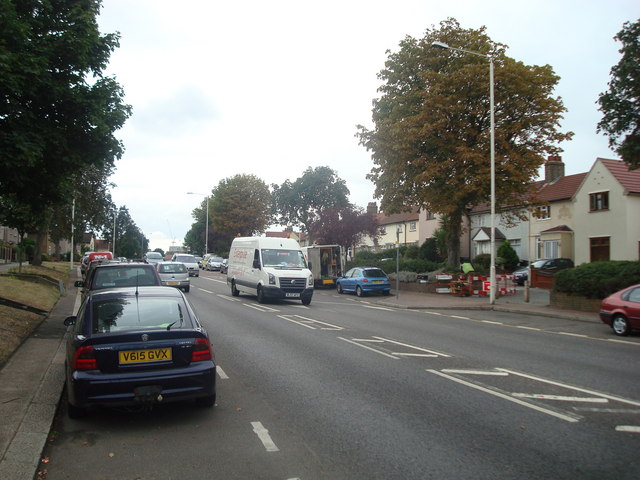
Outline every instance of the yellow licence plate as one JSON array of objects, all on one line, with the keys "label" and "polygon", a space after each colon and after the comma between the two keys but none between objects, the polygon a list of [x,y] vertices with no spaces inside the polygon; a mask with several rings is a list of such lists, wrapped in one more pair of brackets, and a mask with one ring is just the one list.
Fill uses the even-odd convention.
[{"label": "yellow licence plate", "polygon": [[171,286],[176,285],[180,285],[180,282],[178,281],[170,281],[166,282],[166,284]]},{"label": "yellow licence plate", "polygon": [[120,364],[143,363],[153,362],[170,361],[172,358],[172,348],[161,348],[159,349],[153,349],[130,351],[123,351],[119,352],[119,360]]}]

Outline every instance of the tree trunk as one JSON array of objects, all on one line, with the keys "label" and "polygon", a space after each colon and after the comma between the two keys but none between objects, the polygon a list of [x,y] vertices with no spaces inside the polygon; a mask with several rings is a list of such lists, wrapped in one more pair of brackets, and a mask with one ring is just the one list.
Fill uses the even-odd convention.
[{"label": "tree trunk", "polygon": [[462,215],[458,212],[449,213],[446,223],[445,228],[447,235],[447,245],[448,249],[447,262],[447,268],[453,271],[458,271],[460,266],[460,253],[461,249],[460,244],[460,237],[462,229]]}]

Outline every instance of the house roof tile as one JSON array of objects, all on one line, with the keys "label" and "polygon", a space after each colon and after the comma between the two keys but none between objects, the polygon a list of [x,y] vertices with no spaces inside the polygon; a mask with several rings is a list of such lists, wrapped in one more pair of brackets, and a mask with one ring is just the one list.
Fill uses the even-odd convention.
[{"label": "house roof tile", "polygon": [[552,202],[570,199],[576,192],[582,183],[587,174],[586,172],[561,177],[550,183],[544,184],[543,182],[538,192],[537,197],[540,201]]},{"label": "house roof tile", "polygon": [[636,194],[640,194],[640,169],[630,170],[627,164],[623,161],[600,158],[599,159],[617,180],[629,193]]},{"label": "house roof tile", "polygon": [[376,217],[380,226],[399,223],[410,221],[418,221],[419,217],[419,213],[417,212],[408,212],[392,214],[378,213]]}]

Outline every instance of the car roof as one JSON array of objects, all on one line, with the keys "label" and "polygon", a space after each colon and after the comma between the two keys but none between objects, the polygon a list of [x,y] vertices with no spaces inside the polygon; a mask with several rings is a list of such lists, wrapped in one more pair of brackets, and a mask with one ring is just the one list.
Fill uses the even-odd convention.
[{"label": "car roof", "polygon": [[180,298],[185,298],[180,290],[173,287],[163,286],[141,286],[139,287],[124,287],[108,289],[102,289],[89,292],[89,297],[95,300],[106,299],[117,297],[157,297]]},{"label": "car roof", "polygon": [[150,265],[143,262],[136,261],[125,263],[117,261],[109,261],[109,263],[99,263],[95,264],[94,268],[98,268],[102,269],[107,268],[136,268],[144,266]]}]

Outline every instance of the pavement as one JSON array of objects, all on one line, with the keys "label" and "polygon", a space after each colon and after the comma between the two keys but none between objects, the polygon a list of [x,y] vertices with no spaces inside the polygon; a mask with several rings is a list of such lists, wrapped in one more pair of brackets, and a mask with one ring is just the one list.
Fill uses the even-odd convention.
[{"label": "pavement", "polygon": [[[16,351],[0,371],[0,479],[23,480],[32,480],[39,468],[46,468],[41,459],[64,387],[64,353],[67,328],[63,324],[63,320],[76,312],[79,305],[79,295],[72,282],[80,278],[79,269],[74,269],[63,295],[42,323]],[[598,314],[552,308],[549,304],[549,291],[531,288],[526,302],[524,288],[518,288],[516,294],[496,298],[495,304],[490,306],[488,297],[460,297],[449,294],[433,294],[403,291],[389,296],[367,296],[367,301],[381,305],[404,309],[467,310],[482,309],[544,316],[579,321],[601,323]]]}]

